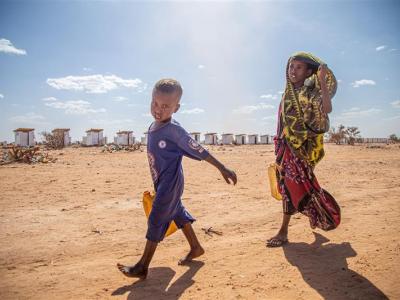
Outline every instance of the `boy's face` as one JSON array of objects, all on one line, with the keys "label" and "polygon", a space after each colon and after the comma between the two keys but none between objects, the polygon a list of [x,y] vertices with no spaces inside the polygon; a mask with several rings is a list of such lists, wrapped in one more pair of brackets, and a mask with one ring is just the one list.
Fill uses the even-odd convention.
[{"label": "boy's face", "polygon": [[312,70],[308,69],[307,63],[294,59],[293,58],[289,64],[289,68],[288,73],[290,81],[295,85],[303,85],[306,78],[310,76],[312,74]]},{"label": "boy's face", "polygon": [[151,104],[151,113],[154,118],[157,122],[163,122],[167,121],[171,118],[172,114],[178,111],[180,106],[179,101],[179,97],[177,93],[168,93],[156,92],[153,96]]}]

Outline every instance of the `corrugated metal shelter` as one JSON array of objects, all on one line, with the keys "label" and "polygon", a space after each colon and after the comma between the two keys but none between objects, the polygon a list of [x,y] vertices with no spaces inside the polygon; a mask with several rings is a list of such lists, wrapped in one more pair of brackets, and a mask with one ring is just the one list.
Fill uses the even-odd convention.
[{"label": "corrugated metal shelter", "polygon": [[260,144],[269,144],[270,141],[269,136],[269,135],[261,135],[260,138]]},{"label": "corrugated metal shelter", "polygon": [[26,147],[30,147],[35,146],[34,128],[18,128],[14,130],[15,138],[15,145],[17,146]]},{"label": "corrugated metal shelter", "polygon": [[233,144],[234,140],[234,135],[231,133],[224,133],[226,134],[222,134],[222,144],[227,145]]},{"label": "corrugated metal shelter", "polygon": [[135,142],[135,138],[133,134],[133,131],[120,131],[116,133],[117,135],[114,139],[114,143],[118,145],[129,146],[129,145],[133,145]]},{"label": "corrugated metal shelter", "polygon": [[217,133],[206,133],[205,136],[205,144],[208,145],[214,145],[218,143]]},{"label": "corrugated metal shelter", "polygon": [[86,131],[86,137],[83,137],[82,144],[86,145],[87,146],[96,146],[105,145],[106,143],[106,137],[103,137],[103,129],[93,129],[93,128]]},{"label": "corrugated metal shelter", "polygon": [[238,134],[236,135],[235,136],[235,141],[237,145],[247,144],[246,143],[246,134]]},{"label": "corrugated metal shelter", "polygon": [[248,136],[248,144],[257,144],[259,143],[258,138],[258,134],[251,134],[249,135]]}]

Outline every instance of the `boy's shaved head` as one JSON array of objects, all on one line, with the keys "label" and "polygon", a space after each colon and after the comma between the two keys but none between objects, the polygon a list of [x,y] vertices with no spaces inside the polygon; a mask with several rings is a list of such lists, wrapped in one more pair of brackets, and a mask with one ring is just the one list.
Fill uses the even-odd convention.
[{"label": "boy's shaved head", "polygon": [[160,93],[171,94],[176,93],[178,97],[178,102],[179,102],[183,92],[182,88],[180,84],[177,80],[170,78],[166,78],[159,80],[155,85],[152,94],[153,98],[156,93]]}]

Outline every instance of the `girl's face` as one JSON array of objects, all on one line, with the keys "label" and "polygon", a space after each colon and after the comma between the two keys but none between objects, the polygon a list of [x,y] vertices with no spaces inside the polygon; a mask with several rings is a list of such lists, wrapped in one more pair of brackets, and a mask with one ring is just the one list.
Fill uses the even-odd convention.
[{"label": "girl's face", "polygon": [[306,63],[295,59],[292,59],[289,64],[289,71],[288,69],[289,80],[297,87],[303,85],[306,78],[310,76],[312,74],[312,70],[308,69],[308,67]]},{"label": "girl's face", "polygon": [[151,113],[154,118],[156,122],[163,122],[167,121],[171,118],[172,114],[179,110],[180,105],[179,102],[179,97],[177,93],[163,93],[159,92],[154,94],[152,99],[151,106]]}]

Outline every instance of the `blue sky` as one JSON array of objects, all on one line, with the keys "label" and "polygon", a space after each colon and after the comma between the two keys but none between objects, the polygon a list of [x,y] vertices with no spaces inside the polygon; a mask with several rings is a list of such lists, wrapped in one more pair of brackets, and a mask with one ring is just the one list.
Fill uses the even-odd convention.
[{"label": "blue sky", "polygon": [[13,130],[19,127],[33,127],[38,140],[42,131],[60,127],[70,128],[73,140],[81,139],[88,128],[103,128],[110,140],[118,130],[133,130],[139,138],[152,121],[149,112],[151,89],[155,82],[162,77],[174,77],[180,81],[184,89],[181,110],[174,116],[188,131],[274,134],[276,127],[276,112],[285,83],[285,65],[291,53],[301,50],[311,52],[323,59],[334,72],[339,82],[338,92],[333,99],[332,125],[358,126],[363,137],[386,137],[393,133],[400,135],[400,34],[400,5],[398,1],[319,1],[205,2],[47,1],[0,1],[0,141],[13,141]]}]

